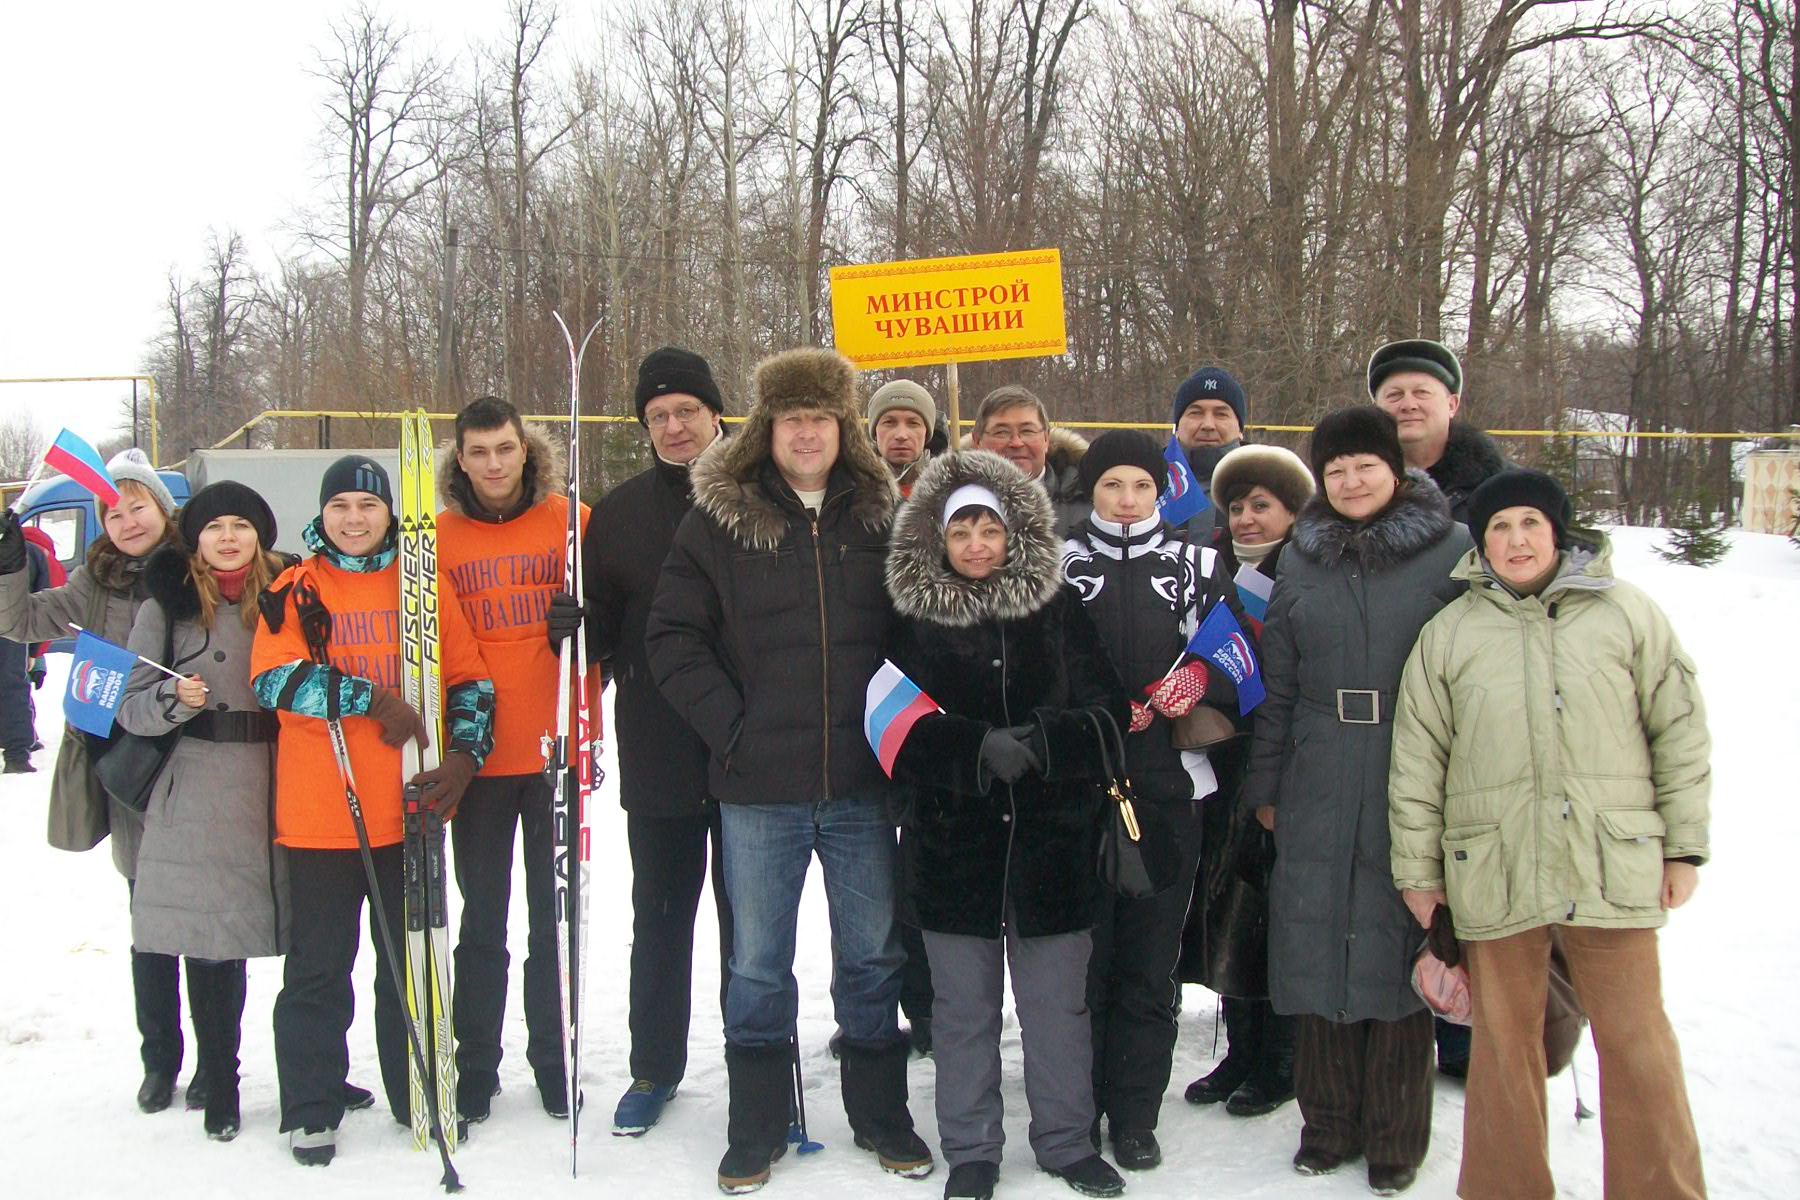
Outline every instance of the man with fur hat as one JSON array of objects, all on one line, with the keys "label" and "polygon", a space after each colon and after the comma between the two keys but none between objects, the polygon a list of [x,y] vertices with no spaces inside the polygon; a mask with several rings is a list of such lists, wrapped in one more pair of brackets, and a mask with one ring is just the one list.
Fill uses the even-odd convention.
[{"label": "man with fur hat", "polygon": [[843,1037],[840,1065],[844,1103],[857,1145],[874,1151],[885,1170],[917,1178],[934,1166],[907,1108],[906,1064],[910,1052],[896,1021],[901,955],[894,914],[895,838],[886,807],[890,786],[861,729],[866,685],[880,665],[892,615],[884,584],[886,541],[898,497],[891,474],[877,454],[857,410],[855,367],[833,350],[799,349],[772,356],[755,370],[755,404],[740,434],[705,451],[691,469],[695,509],[682,520],[658,585],[647,628],[648,659],[664,695],[708,745],[710,789],[720,803],[726,886],[736,919],[725,1018],[730,1145],[719,1166],[718,1184],[728,1194],[757,1189],[785,1149],[798,999],[792,968],[800,897],[810,861],[820,857],[831,911],[834,1013]]},{"label": "man with fur hat", "polygon": [[651,467],[620,484],[598,501],[583,546],[589,661],[606,664],[616,684],[614,714],[622,804],[632,871],[632,939],[629,973],[630,1084],[618,1103],[612,1121],[615,1136],[641,1136],[654,1126],[685,1075],[691,1007],[694,927],[711,851],[712,892],[718,920],[721,974],[720,1009],[723,1014],[731,944],[731,917],[720,850],[720,807],[707,788],[708,747],[658,690],[648,664],[645,630],[662,567],[681,521],[693,507],[689,467],[723,436],[721,397],[706,359],[684,348],[662,347],[643,358],[637,376],[636,409],[655,457]]},{"label": "man with fur hat", "polygon": [[1443,344],[1422,338],[1385,343],[1372,354],[1367,367],[1367,383],[1371,398],[1397,420],[1407,466],[1426,471],[1448,500],[1455,520],[1468,525],[1468,496],[1482,483],[1508,465],[1493,440],[1477,428],[1456,419],[1464,378],[1458,357]]},{"label": "man with fur hat", "polygon": [[985,396],[977,409],[971,447],[989,450],[1010,461],[1027,479],[1039,484],[1050,498],[1056,517],[1056,533],[1067,539],[1091,511],[1091,505],[1080,481],[1079,464],[1089,445],[1085,439],[1071,431],[1052,427],[1045,405],[1034,393],[1020,385],[1001,385]]},{"label": "man with fur hat", "polygon": [[562,456],[542,432],[526,429],[513,404],[492,395],[473,400],[456,417],[454,439],[439,449],[437,475],[440,504],[437,549],[442,574],[489,666],[496,694],[495,746],[470,784],[451,830],[456,881],[463,901],[456,957],[455,1023],[457,1044],[459,1114],[473,1122],[486,1120],[498,1082],[508,970],[507,933],[515,827],[522,839],[529,930],[524,975],[527,1056],[546,1112],[566,1117],[569,1103],[563,1067],[554,908],[555,885],[551,787],[545,776],[540,739],[555,726],[558,657],[546,635],[556,598],[565,598],[563,573],[568,512]]},{"label": "man with fur hat", "polygon": [[866,420],[877,450],[894,475],[902,498],[909,497],[915,480],[933,454],[942,452],[948,445],[948,428],[941,424],[933,397],[922,386],[909,380],[896,379],[878,388],[868,402]]},{"label": "man with fur hat", "polygon": [[[1172,416],[1174,433],[1201,488],[1210,490],[1213,469],[1224,456],[1243,443],[1243,429],[1246,418],[1246,398],[1241,384],[1222,366],[1206,366],[1193,373],[1176,388]],[[1188,539],[1198,545],[1208,545],[1220,523],[1212,506],[1187,522]]]}]

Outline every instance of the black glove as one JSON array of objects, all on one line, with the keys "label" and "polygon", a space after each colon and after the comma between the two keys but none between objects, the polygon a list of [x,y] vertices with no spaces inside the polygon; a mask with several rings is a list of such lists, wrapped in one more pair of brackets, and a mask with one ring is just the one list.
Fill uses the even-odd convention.
[{"label": "black glove", "polygon": [[420,772],[411,782],[422,789],[422,800],[444,821],[453,817],[467,788],[478,770],[474,758],[466,751],[451,751],[437,767]]},{"label": "black glove", "polygon": [[995,728],[989,731],[984,738],[980,752],[980,766],[990,775],[1008,784],[1015,782],[1029,770],[1042,771],[1042,764],[1027,746],[1006,729]]},{"label": "black glove", "polygon": [[1029,724],[1008,727],[1007,732],[1024,746],[1033,759],[1032,768],[1041,775],[1050,760],[1043,727],[1035,721]]},{"label": "black glove", "polygon": [[390,747],[400,747],[410,738],[416,738],[421,749],[428,748],[430,741],[425,723],[420,714],[395,693],[388,689],[376,688],[372,693],[366,715],[381,724],[381,740]]},{"label": "black glove", "polygon": [[46,669],[40,661],[29,670],[28,675],[34,690],[41,690],[46,677]]},{"label": "black glove", "polygon": [[10,509],[0,510],[0,574],[11,574],[26,569],[28,558],[25,539],[16,513]]},{"label": "black glove", "polygon": [[553,651],[560,652],[563,641],[581,629],[586,615],[585,605],[576,601],[568,592],[553,593],[550,600],[546,620],[549,645]]}]

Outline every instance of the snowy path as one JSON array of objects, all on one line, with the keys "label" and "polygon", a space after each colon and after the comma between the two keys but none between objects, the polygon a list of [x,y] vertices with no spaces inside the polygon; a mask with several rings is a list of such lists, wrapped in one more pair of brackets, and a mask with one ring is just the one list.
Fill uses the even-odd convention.
[{"label": "snowy path", "polygon": [[[44,798],[59,729],[60,668],[40,694],[41,774],[0,780],[0,807],[11,829],[0,856],[0,1125],[7,1133],[5,1195],[26,1198],[178,1194],[188,1197],[388,1197],[434,1193],[436,1156],[416,1154],[382,1107],[346,1118],[337,1163],[325,1171],[295,1167],[278,1133],[269,1014],[280,976],[276,961],[252,962],[243,1051],[245,1132],[229,1146],[207,1142],[197,1113],[138,1114],[133,1097],[140,1075],[130,1003],[126,893],[105,852],[65,855],[43,845]],[[1620,530],[1618,571],[1659,597],[1701,669],[1715,739],[1714,854],[1697,897],[1662,936],[1667,1003],[1681,1040],[1713,1197],[1800,1197],[1800,1030],[1791,1014],[1800,988],[1800,907],[1788,882],[1800,841],[1795,755],[1800,698],[1800,552],[1780,538],[1740,534],[1731,558],[1709,571],[1664,565],[1648,552],[1655,533]],[[471,1196],[713,1196],[725,1125],[725,1080],[718,1035],[716,941],[702,900],[689,1076],[659,1128],[641,1141],[607,1136],[611,1106],[625,1085],[629,883],[623,819],[610,789],[597,815],[583,1177],[567,1178],[567,1126],[543,1117],[524,1060],[517,968],[524,951],[523,894],[515,871],[514,966],[501,1097],[457,1160]],[[1190,987],[1163,1125],[1164,1167],[1130,1179],[1130,1197],[1337,1198],[1368,1196],[1360,1168],[1309,1181],[1289,1170],[1301,1120],[1294,1107],[1248,1122],[1184,1104],[1179,1092],[1214,1056],[1214,997]],[[830,1032],[828,936],[821,888],[807,890],[799,967],[809,1117],[824,1154],[778,1163],[766,1196],[931,1198],[941,1194],[942,1171],[922,1183],[888,1177],[851,1144],[825,1042]],[[1550,1084],[1553,1160],[1563,1197],[1601,1200],[1599,1123],[1573,1124],[1574,1091],[1567,1073]],[[1030,1167],[1016,1029],[1009,1020],[1006,1062],[1008,1152],[1000,1197],[1069,1197],[1073,1193]],[[1432,1151],[1413,1195],[1428,1200],[1454,1195],[1463,1093],[1439,1086]],[[352,1078],[380,1092],[368,1015],[372,953],[358,961],[358,1020],[351,1033]],[[912,1111],[935,1149],[932,1063],[913,1062]],[[1578,1059],[1589,1105],[1598,1092],[1590,1043]]]}]

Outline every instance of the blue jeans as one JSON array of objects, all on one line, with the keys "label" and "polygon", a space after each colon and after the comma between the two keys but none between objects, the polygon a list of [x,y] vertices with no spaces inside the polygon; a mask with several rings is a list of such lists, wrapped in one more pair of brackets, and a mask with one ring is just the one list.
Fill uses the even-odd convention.
[{"label": "blue jeans", "polygon": [[834,952],[832,990],[836,1023],[848,1041],[878,1045],[899,1041],[897,1008],[904,958],[895,917],[895,831],[881,799],[856,797],[813,804],[751,805],[721,804],[724,877],[735,921],[724,1033],[729,1043],[751,1046],[786,1042],[795,1030],[799,994],[793,971],[800,900],[812,856],[817,853],[824,873]]}]

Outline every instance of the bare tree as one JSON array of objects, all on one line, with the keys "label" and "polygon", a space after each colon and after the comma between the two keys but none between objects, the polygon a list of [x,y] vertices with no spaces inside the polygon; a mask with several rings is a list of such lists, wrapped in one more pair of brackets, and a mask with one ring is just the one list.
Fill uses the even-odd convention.
[{"label": "bare tree", "polygon": [[31,476],[41,461],[47,445],[45,437],[28,412],[15,412],[0,421],[0,478],[7,480],[22,480]]}]

